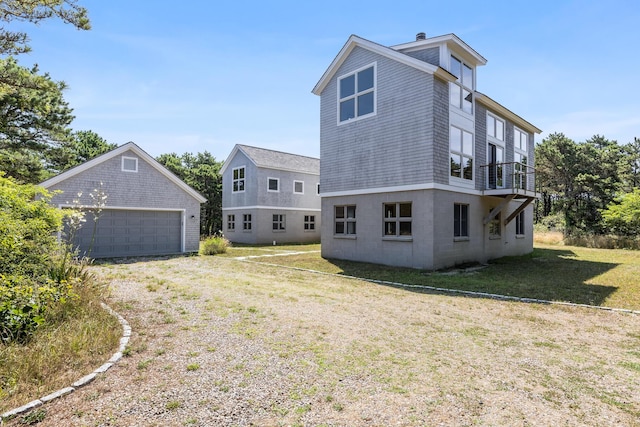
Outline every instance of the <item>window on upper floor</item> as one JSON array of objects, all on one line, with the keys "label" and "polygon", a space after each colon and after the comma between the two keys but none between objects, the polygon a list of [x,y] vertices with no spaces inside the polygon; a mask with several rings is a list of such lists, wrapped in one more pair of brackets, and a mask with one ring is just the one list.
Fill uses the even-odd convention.
[{"label": "window on upper floor", "polygon": [[294,181],[293,184],[293,192],[296,194],[304,194],[304,182],[302,181]]},{"label": "window on upper floor", "polygon": [[356,235],[356,205],[349,205],[347,206],[335,206],[335,223],[334,234],[339,235]]},{"label": "window on upper floor", "polygon": [[514,128],[514,182],[515,188],[526,189],[527,187],[527,176],[528,170],[527,166],[528,162],[528,155],[527,151],[528,147],[528,134],[518,128]]},{"label": "window on upper floor", "polygon": [[121,170],[125,172],[138,172],[138,158],[134,157],[128,157],[122,156]]},{"label": "window on upper floor", "polygon": [[233,182],[232,187],[232,192],[245,192],[245,168],[243,165],[242,167],[234,168],[232,171]]},{"label": "window on upper floor", "polygon": [[457,127],[451,125],[450,130],[450,176],[467,180],[473,180],[473,134]]},{"label": "window on upper floor", "polygon": [[504,121],[491,113],[487,113],[487,135],[488,137],[497,139],[499,141],[504,141],[504,133],[505,125]]},{"label": "window on upper floor", "polygon": [[374,63],[349,74],[343,76],[338,79],[338,123],[342,123],[351,120],[363,118],[375,114],[376,110],[376,64]]},{"label": "window on upper floor", "polygon": [[268,182],[267,191],[270,192],[279,192],[279,179],[277,178],[268,178]]},{"label": "window on upper floor", "polygon": [[384,231],[383,229],[384,236],[393,236],[397,237],[404,236],[412,236],[412,204],[408,202],[406,203],[385,203],[384,206]]},{"label": "window on upper floor", "polygon": [[462,61],[452,55],[450,58],[450,72],[457,77],[457,81],[450,83],[450,104],[469,114],[473,114],[473,101],[474,79],[474,73],[473,68],[466,64]]}]

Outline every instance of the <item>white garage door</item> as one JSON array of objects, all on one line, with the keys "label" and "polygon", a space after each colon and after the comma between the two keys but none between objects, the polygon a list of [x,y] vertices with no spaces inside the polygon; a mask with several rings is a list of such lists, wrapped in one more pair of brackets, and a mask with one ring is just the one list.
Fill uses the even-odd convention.
[{"label": "white garage door", "polygon": [[101,214],[95,227],[91,213],[86,213],[86,221],[76,234],[74,241],[75,245],[79,248],[81,256],[89,254],[93,258],[172,254],[181,252],[182,246],[182,213],[174,211],[115,210],[104,209]]}]

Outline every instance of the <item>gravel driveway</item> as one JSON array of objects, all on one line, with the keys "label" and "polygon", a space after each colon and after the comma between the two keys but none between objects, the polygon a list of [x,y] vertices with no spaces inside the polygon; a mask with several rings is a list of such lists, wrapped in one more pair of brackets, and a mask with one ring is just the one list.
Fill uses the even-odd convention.
[{"label": "gravel driveway", "polygon": [[126,357],[88,386],[43,407],[48,413],[39,426],[454,426],[480,425],[497,426],[640,426],[640,323],[637,315],[594,310],[412,292],[333,276],[320,275],[218,257],[190,257],[132,263],[97,266],[95,272],[112,284],[111,306],[130,322],[133,332]]}]

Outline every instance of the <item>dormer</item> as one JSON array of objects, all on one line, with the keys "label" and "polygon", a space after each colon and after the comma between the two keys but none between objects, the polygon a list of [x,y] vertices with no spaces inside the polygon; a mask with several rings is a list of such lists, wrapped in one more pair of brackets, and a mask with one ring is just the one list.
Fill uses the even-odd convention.
[{"label": "dormer", "polygon": [[450,104],[453,112],[458,111],[464,115],[473,116],[473,94],[476,89],[476,67],[485,65],[487,60],[454,34],[449,34],[435,37],[427,38],[425,33],[418,33],[414,42],[393,46],[394,50],[443,68],[457,77],[457,81],[450,83]]}]

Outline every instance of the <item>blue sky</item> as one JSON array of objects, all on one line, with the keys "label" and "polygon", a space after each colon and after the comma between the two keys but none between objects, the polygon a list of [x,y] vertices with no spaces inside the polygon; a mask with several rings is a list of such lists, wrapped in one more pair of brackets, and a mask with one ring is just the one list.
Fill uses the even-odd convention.
[{"label": "blue sky", "polygon": [[132,140],[154,157],[164,153],[207,152],[224,161],[236,142],[311,156],[319,156],[319,98],[310,92],[351,33],[384,45],[394,45],[414,40],[417,32],[427,32],[427,37],[455,33],[489,61],[477,71],[477,88],[543,130],[536,143],[552,132],[562,132],[578,142],[599,134],[624,144],[640,136],[640,88],[636,83],[640,67],[640,4],[635,0],[583,1],[489,1],[463,0],[455,2],[415,1],[260,1],[227,2],[194,0],[187,2],[163,1],[79,0],[89,11],[93,29],[85,33],[56,21],[8,26],[29,32],[33,52],[19,57],[22,66],[37,64],[54,78],[70,85],[65,95],[76,116],[72,126],[76,130],[92,130],[118,146]]}]

